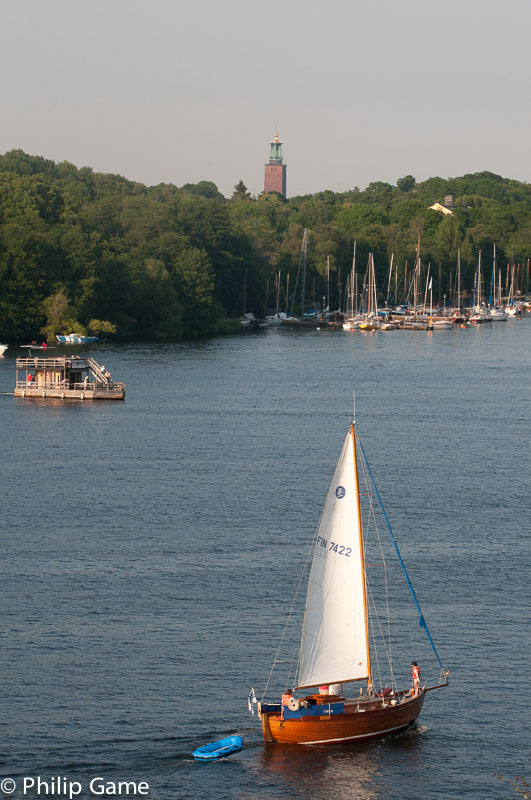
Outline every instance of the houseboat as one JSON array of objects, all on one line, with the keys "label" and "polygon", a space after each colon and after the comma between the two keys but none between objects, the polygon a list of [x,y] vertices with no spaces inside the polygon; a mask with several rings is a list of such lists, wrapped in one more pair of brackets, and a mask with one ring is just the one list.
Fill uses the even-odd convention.
[{"label": "houseboat", "polygon": [[51,398],[89,400],[125,400],[126,383],[114,381],[105,366],[99,364],[92,358],[72,357],[64,356],[49,358],[31,357],[31,350],[27,356],[16,358],[16,383],[14,392],[15,396],[27,398]]}]

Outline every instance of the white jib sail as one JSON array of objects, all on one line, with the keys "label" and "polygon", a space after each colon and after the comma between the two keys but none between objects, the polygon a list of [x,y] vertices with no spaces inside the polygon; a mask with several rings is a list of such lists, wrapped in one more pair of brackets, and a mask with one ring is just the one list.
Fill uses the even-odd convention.
[{"label": "white jib sail", "polygon": [[368,657],[365,618],[364,581],[360,540],[353,432],[348,432],[328,494],[317,534],[313,559],[309,580],[300,651],[299,686],[304,687],[368,678]]}]

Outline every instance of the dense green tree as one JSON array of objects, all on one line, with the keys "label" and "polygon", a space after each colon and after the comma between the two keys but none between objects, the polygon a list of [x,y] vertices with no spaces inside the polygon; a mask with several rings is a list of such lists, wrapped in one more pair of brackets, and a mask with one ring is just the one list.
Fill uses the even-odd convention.
[{"label": "dense green tree", "polygon": [[188,183],[183,186],[183,190],[191,194],[195,194],[205,198],[211,198],[223,199],[223,195],[219,192],[217,187],[213,182],[207,181],[201,181],[196,184],[190,184]]},{"label": "dense green tree", "polygon": [[46,320],[45,324],[41,327],[41,333],[48,339],[55,340],[56,333],[71,332],[86,333],[85,329],[78,321],[70,305],[68,295],[64,287],[59,287],[56,292],[45,299],[42,305]]},{"label": "dense green tree", "polygon": [[241,179],[234,187],[234,190],[232,196],[232,200],[246,200],[246,201],[251,199],[251,194],[248,192],[247,187]]},{"label": "dense green tree", "polygon": [[[287,305],[288,274],[291,300],[299,264],[304,227],[309,230],[307,269],[308,299],[320,300],[327,288],[326,272],[329,261],[332,306],[351,267],[353,242],[357,242],[357,270],[361,275],[372,252],[380,285],[384,284],[392,254],[401,286],[411,273],[419,238],[422,263],[441,275],[442,290],[447,292],[460,247],[463,284],[470,289],[480,249],[485,263],[490,260],[496,243],[499,265],[514,260],[521,276],[531,248],[531,185],[484,172],[446,179],[434,177],[418,184],[410,174],[393,185],[380,181],[339,193],[328,190],[289,199],[272,192],[253,199],[242,180],[237,183],[229,201],[210,180],[180,187],[164,183],[150,188],[118,175],[103,175],[65,161],[60,163],[15,150],[0,156],[0,339],[33,338],[43,329],[49,336],[67,328],[98,330],[108,335],[159,337],[200,335],[218,331],[224,318],[240,316],[246,286],[246,310],[262,315],[268,285],[270,299],[280,274],[282,305]],[[447,194],[453,195],[455,208],[449,216],[428,209],[435,202],[443,203]]]},{"label": "dense green tree", "polygon": [[416,179],[411,175],[407,175],[397,180],[397,186],[400,191],[405,192],[409,192],[414,187],[416,183]]}]

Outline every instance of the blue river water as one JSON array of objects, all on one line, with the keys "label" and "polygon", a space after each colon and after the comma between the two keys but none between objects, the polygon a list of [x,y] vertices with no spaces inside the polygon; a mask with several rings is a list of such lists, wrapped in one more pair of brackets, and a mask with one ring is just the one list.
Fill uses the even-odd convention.
[{"label": "blue river water", "polygon": [[[0,778],[12,778],[17,788],[4,797],[39,797],[23,778],[46,780],[53,795],[52,778],[78,782],[88,798],[90,780],[148,782],[150,797],[159,800],[198,798],[346,800],[496,798],[514,797],[513,778],[523,775],[531,779],[528,693],[530,684],[529,499],[531,316],[474,329],[425,332],[348,333],[271,330],[196,343],[100,343],[89,352],[128,385],[126,402],[30,401],[13,397],[15,346],[0,361],[2,465],[1,488],[2,517]],[[441,658],[450,670],[450,687],[429,694],[417,726],[402,736],[361,746],[293,747],[263,744],[258,720],[247,712],[247,695],[252,685],[260,698],[345,435],[355,389],[358,430]],[[203,765],[192,760],[192,749],[234,732],[245,736],[245,750],[225,761]],[[422,673],[437,680],[438,666],[429,665],[429,651],[406,643],[401,656],[405,665],[420,654]],[[407,686],[411,675],[403,668],[399,681]]]}]

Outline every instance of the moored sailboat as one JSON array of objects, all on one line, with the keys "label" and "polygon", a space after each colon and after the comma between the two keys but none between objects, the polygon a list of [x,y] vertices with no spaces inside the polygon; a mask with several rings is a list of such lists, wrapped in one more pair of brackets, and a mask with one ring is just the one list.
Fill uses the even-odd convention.
[{"label": "moored sailboat", "polygon": [[[406,578],[419,615],[419,624],[424,628],[441,668],[441,679],[437,685],[399,689],[395,686],[375,689],[369,632],[368,596],[373,594],[367,578],[358,474],[358,453],[365,455],[352,422],[346,436],[315,537],[299,654],[296,685],[285,691],[280,703],[259,702],[258,707],[265,742],[317,744],[355,742],[381,737],[404,730],[419,717],[427,691],[448,685],[447,677],[428,630],[407,574]],[[345,698],[346,683],[367,681],[365,691],[350,699]],[[393,536],[393,541],[401,566],[405,569]],[[309,693],[296,697],[295,691]],[[365,471],[372,478],[367,462]]]},{"label": "moored sailboat", "polygon": [[381,322],[379,318],[378,309],[376,281],[373,254],[369,252],[367,288],[367,310],[363,320],[359,326],[360,330],[366,331],[379,330],[381,327]]}]

